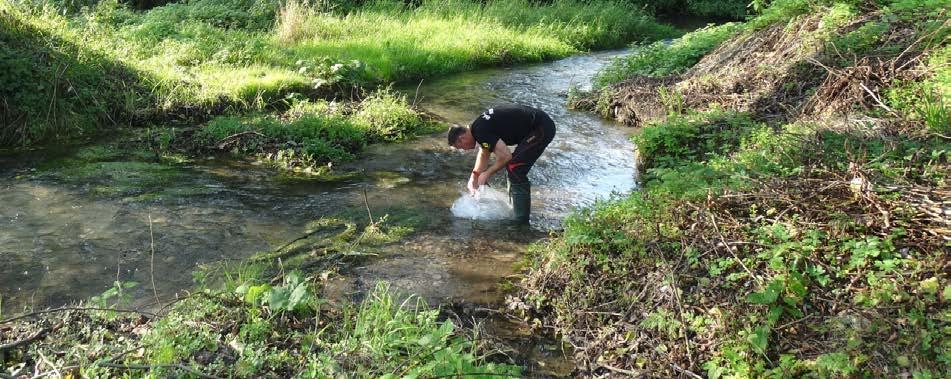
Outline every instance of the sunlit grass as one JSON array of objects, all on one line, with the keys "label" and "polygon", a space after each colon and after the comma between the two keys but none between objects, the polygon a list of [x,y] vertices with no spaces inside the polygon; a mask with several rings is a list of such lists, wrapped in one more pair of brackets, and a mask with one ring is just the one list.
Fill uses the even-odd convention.
[{"label": "sunlit grass", "polygon": [[373,82],[384,83],[463,71],[483,66],[547,60],[594,48],[616,47],[633,40],[653,40],[671,35],[672,29],[662,26],[636,8],[608,1],[585,4],[574,0],[559,0],[547,6],[537,6],[522,0],[493,1],[484,6],[468,0],[433,0],[414,8],[386,2],[375,3],[348,14],[333,13],[292,1],[276,12],[274,27],[265,29],[227,28],[196,18],[196,10],[211,0],[164,6],[142,13],[133,13],[120,6],[103,3],[87,14],[70,20],[43,10],[40,26],[55,26],[55,32],[69,39],[88,40],[119,60],[152,76],[158,97],[169,100],[163,105],[206,104],[224,99],[251,101],[257,93],[278,91],[306,86],[311,81],[297,72],[297,60],[326,56],[340,61],[359,60],[367,65]]},{"label": "sunlit grass", "polygon": [[[374,1],[349,10],[333,9],[332,3],[317,4],[291,0],[279,8],[274,2],[249,0],[195,0],[172,3],[146,11],[133,11],[117,0],[89,1],[80,9],[60,0],[37,1],[13,0],[0,3],[6,17],[26,26],[37,41],[13,46],[12,55],[34,57],[16,65],[32,73],[31,82],[57,76],[56,68],[69,67],[63,74],[85,98],[80,102],[65,99],[61,104],[50,100],[63,95],[48,88],[41,93],[26,95],[19,91],[10,95],[14,114],[29,113],[28,129],[0,138],[22,144],[57,136],[78,135],[99,129],[102,120],[129,119],[133,113],[159,114],[176,108],[223,107],[236,111],[258,111],[292,92],[311,96],[327,93],[326,88],[315,90],[313,82],[328,72],[302,71],[300,62],[360,62],[360,76],[351,84],[370,87],[469,70],[480,67],[549,60],[592,49],[624,46],[628,42],[657,40],[676,34],[673,28],[659,24],[637,6],[609,0],[557,0],[542,6],[525,0],[497,0],[483,3],[471,0],[428,0],[414,7],[398,2]],[[129,72],[119,79],[94,66],[110,65]],[[58,115],[77,115],[54,119],[36,105],[53,103]],[[100,104],[100,115],[93,118],[84,103]],[[81,67],[89,78],[81,85],[72,77]],[[103,110],[118,110],[122,113],[106,117]],[[54,58],[42,58],[47,50],[57,52]],[[75,57],[79,63],[60,62],[68,57]],[[23,40],[22,36],[0,36]]]}]

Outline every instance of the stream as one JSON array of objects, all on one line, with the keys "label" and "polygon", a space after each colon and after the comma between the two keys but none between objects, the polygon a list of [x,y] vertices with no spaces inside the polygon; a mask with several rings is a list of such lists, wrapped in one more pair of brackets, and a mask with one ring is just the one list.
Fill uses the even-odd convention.
[{"label": "stream", "polygon": [[[415,217],[422,225],[402,241],[388,245],[382,254],[348,270],[327,289],[334,296],[352,297],[373,288],[378,281],[389,281],[395,289],[420,296],[431,304],[458,302],[493,305],[501,302],[500,280],[515,273],[513,266],[524,253],[527,245],[546,238],[572,210],[635,187],[636,171],[630,131],[586,113],[565,109],[568,85],[586,86],[599,67],[627,51],[610,51],[576,56],[553,62],[519,67],[488,69],[430,81],[400,89],[427,111],[454,123],[466,125],[486,108],[502,103],[520,103],[544,109],[555,120],[558,134],[529,175],[533,182],[531,227],[496,221],[475,221],[453,217],[448,208],[463,192],[476,153],[449,149],[443,132],[404,143],[372,146],[358,160],[335,166],[336,170],[362,172],[349,179],[333,182],[288,180],[269,168],[238,160],[206,158],[171,166],[141,162],[129,163],[94,146],[0,158],[0,292],[3,315],[64,304],[102,294],[115,280],[140,282],[130,293],[142,302],[152,297],[150,273],[153,269],[158,295],[166,299],[193,286],[192,272],[197,264],[242,258],[277,247],[305,233],[308,223],[327,215],[370,210],[376,216]],[[491,181],[495,187],[505,189],[504,171]],[[154,239],[154,269],[150,264]]]}]

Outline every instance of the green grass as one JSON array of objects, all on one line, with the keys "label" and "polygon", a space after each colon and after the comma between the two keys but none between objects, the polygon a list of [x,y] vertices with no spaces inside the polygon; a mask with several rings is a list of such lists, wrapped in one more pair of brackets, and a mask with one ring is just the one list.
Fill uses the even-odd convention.
[{"label": "green grass", "polygon": [[388,89],[383,89],[370,94],[353,109],[344,109],[338,104],[325,101],[300,101],[293,104],[290,109],[282,114],[264,114],[249,116],[223,116],[215,118],[193,135],[188,143],[203,147],[224,148],[243,155],[255,155],[280,167],[313,173],[326,173],[326,163],[349,161],[369,143],[401,141],[417,135],[441,130],[441,126],[408,106],[406,98]]},{"label": "green grass", "polygon": [[931,77],[921,81],[905,81],[894,84],[886,93],[886,99],[893,108],[907,119],[924,123],[930,131],[947,136],[951,131],[951,87],[951,68],[947,63],[951,57],[951,46],[946,46],[936,49],[929,58],[926,67],[931,73]]},{"label": "green grass", "polygon": [[[587,361],[664,376],[683,375],[683,368],[711,378],[750,377],[944,377],[951,369],[951,312],[951,279],[944,268],[948,234],[941,215],[921,216],[924,204],[941,200],[949,179],[947,31],[947,10],[928,0],[882,1],[879,14],[856,2],[779,1],[730,33],[759,33],[771,25],[799,32],[794,36],[805,49],[836,51],[816,58],[828,67],[845,72],[859,72],[871,63],[901,55],[921,57],[912,79],[883,81],[877,89],[884,103],[850,103],[851,123],[834,120],[760,117],[756,102],[748,114],[725,111],[714,105],[704,112],[684,108],[698,92],[676,99],[665,120],[649,123],[635,137],[643,184],[636,192],[601,202],[566,219],[561,237],[534,247],[532,266],[509,305],[530,320],[549,325],[583,348],[576,351]],[[672,47],[659,46],[616,65],[612,82],[626,78],[617,67],[629,62],[632,76],[664,75],[686,69],[697,60],[679,59]],[[695,53],[697,58],[724,39],[712,39]],[[741,37],[772,39],[761,33]],[[727,94],[744,96],[749,87]],[[802,88],[804,94],[816,93],[817,88]],[[777,83],[793,89],[800,83]],[[755,65],[755,54],[744,63]]]},{"label": "green grass", "polygon": [[652,76],[656,77],[681,74],[698,62],[703,56],[717,47],[721,43],[742,30],[742,24],[732,23],[728,23],[720,25],[705,27],[687,34],[671,42],[656,42],[644,46],[636,47],[637,51],[631,55],[617,59],[600,71],[594,80],[594,86],[599,87],[604,87],[638,76]]},{"label": "green grass", "polygon": [[[247,260],[203,265],[193,273],[199,289],[170,303],[161,315],[147,320],[107,310],[48,314],[51,320],[28,320],[7,324],[11,336],[31,335],[47,321],[63,322],[62,326],[20,349],[5,351],[0,364],[8,368],[23,364],[32,371],[42,372],[55,369],[32,358],[43,355],[58,367],[75,366],[74,375],[85,377],[147,377],[194,376],[195,372],[222,377],[250,378],[267,377],[325,378],[334,377],[462,377],[489,378],[520,375],[521,367],[489,361],[490,344],[475,332],[442,317],[439,310],[416,298],[402,295],[385,283],[378,283],[359,304],[350,304],[340,299],[324,299],[318,294],[340,266],[354,263],[360,256],[353,251],[369,252],[401,239],[410,231],[406,225],[394,224],[385,216],[368,225],[358,225],[346,219],[321,218],[309,224],[310,237],[292,242],[279,251],[263,252]],[[119,282],[91,301],[89,306],[126,308],[131,300],[128,291],[137,283]],[[308,267],[314,271],[306,275],[298,269]],[[115,365],[142,367],[122,369]]]},{"label": "green grass", "polygon": [[107,130],[129,120],[136,107],[151,101],[139,85],[138,73],[115,59],[105,52],[85,45],[82,41],[81,32],[56,22],[45,24],[42,19],[35,20],[5,0],[0,6],[0,79],[0,91],[0,125],[0,147],[30,145],[49,139],[84,136],[98,130]]},{"label": "green grass", "polygon": [[[281,7],[269,0],[194,0],[157,7],[147,11],[133,11],[115,0],[91,1],[81,9],[63,2],[30,2],[18,0],[1,4],[3,27],[4,57],[0,62],[7,76],[3,120],[15,126],[0,135],[3,146],[20,146],[93,133],[114,122],[121,125],[144,116],[158,117],[178,109],[195,107],[246,112],[281,107],[288,93],[300,93],[307,97],[327,96],[333,85],[371,86],[457,72],[487,66],[548,60],[592,49],[620,46],[631,41],[650,41],[675,35],[674,29],[660,24],[637,7],[623,2],[560,0],[540,5],[523,0],[500,0],[483,3],[467,0],[428,0],[411,7],[398,2],[379,1],[339,10],[290,2]],[[343,76],[333,67],[344,65],[348,75]],[[349,68],[357,60],[360,69]]]}]

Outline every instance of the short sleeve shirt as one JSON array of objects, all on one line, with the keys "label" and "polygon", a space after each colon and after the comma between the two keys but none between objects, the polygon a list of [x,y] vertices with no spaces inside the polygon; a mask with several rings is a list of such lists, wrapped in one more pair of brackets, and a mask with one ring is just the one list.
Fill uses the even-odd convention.
[{"label": "short sleeve shirt", "polygon": [[500,139],[507,145],[517,145],[529,135],[534,128],[536,108],[518,105],[503,105],[487,109],[469,125],[474,138],[481,148],[491,151]]}]

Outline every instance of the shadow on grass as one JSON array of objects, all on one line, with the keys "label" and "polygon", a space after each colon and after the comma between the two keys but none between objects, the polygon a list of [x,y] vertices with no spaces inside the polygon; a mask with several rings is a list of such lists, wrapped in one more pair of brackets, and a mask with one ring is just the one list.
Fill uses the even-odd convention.
[{"label": "shadow on grass", "polygon": [[155,102],[145,87],[141,73],[121,64],[98,52],[83,48],[72,41],[66,40],[23,19],[30,15],[0,9],[0,73],[0,82],[5,83],[0,89],[0,122],[4,125],[0,132],[0,147],[22,147],[54,140],[64,140],[101,133],[132,121],[138,110]]}]

